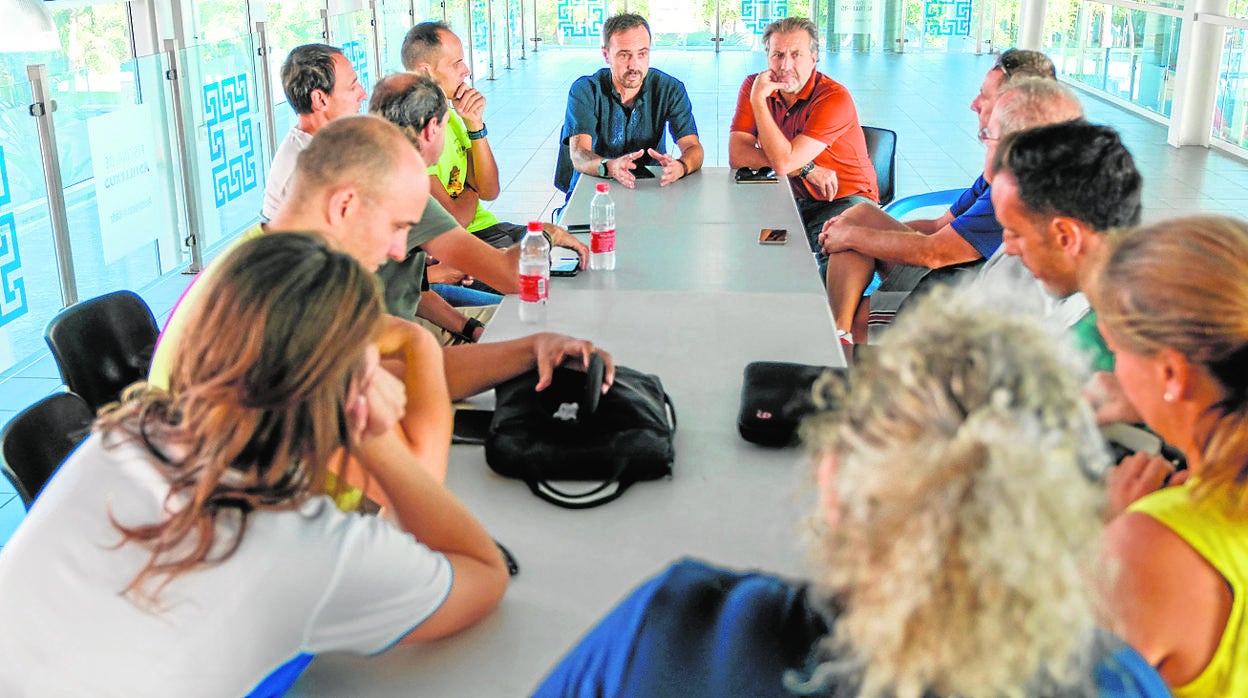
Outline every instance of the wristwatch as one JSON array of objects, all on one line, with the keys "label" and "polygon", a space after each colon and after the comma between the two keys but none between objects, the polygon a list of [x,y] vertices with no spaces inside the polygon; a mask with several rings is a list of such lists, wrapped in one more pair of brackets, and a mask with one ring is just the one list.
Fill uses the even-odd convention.
[{"label": "wristwatch", "polygon": [[812,160],[802,167],[797,173],[797,177],[803,179],[807,177],[813,170],[815,168],[815,164]]},{"label": "wristwatch", "polygon": [[598,176],[602,178],[608,178],[608,170],[607,166],[608,160],[607,158],[603,158],[598,165]]}]

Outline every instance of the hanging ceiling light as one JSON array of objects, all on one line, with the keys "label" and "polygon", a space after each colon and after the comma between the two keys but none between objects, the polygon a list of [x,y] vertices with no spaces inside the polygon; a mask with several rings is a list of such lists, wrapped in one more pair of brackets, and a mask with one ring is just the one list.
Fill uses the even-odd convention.
[{"label": "hanging ceiling light", "polygon": [[0,0],[0,14],[4,19],[0,24],[0,52],[60,51],[61,45],[51,15],[42,0]]}]

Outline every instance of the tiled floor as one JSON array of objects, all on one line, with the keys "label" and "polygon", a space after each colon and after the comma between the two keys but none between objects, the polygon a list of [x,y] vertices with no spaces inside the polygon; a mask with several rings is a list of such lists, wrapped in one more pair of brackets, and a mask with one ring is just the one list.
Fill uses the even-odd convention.
[{"label": "tiled floor", "polygon": [[[975,137],[976,121],[968,109],[992,57],[960,54],[836,54],[825,54],[819,68],[845,84],[855,97],[861,122],[898,131],[897,196],[968,185],[983,168],[983,150]],[[478,80],[477,86],[488,98],[486,117],[502,177],[502,195],[490,206],[501,219],[516,221],[545,217],[564,200],[551,183],[568,87],[574,78],[601,66],[601,54],[595,51],[547,51],[513,62],[513,70],[500,70],[496,81]],[[1165,144],[1165,127],[1087,95],[1083,101],[1090,120],[1118,127],[1145,175],[1146,220],[1199,211],[1238,214],[1248,205],[1248,164],[1204,148],[1174,149]],[[659,49],[654,52],[651,63],[683,80],[688,88],[706,153],[706,166],[727,166],[727,133],[743,76],[764,66],[762,55],[753,53],[677,52]],[[49,355],[32,357],[26,367],[0,383],[0,425],[39,398],[62,387]],[[162,323],[190,277],[174,274],[141,292]],[[0,547],[24,514],[22,503],[0,477]]]}]

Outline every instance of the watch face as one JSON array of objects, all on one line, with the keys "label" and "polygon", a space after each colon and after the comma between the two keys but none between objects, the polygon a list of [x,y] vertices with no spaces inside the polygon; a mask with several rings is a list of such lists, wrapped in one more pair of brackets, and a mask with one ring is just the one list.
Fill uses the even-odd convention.
[{"label": "watch face", "polygon": [[603,159],[605,160],[600,161],[598,168],[598,175],[601,177],[607,177],[607,160]]}]

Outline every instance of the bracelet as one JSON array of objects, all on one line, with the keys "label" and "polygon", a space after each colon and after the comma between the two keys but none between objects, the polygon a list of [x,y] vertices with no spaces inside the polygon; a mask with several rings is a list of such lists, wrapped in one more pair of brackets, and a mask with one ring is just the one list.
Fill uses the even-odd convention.
[{"label": "bracelet", "polygon": [[479,140],[488,137],[488,131],[485,125],[483,124],[481,129],[476,131],[471,131],[467,132],[467,135],[470,140]]},{"label": "bracelet", "polygon": [[798,172],[797,177],[804,179],[812,172],[815,167],[814,161],[812,160],[802,167]]},{"label": "bracelet", "polygon": [[552,249],[555,245],[552,235],[547,231],[543,228],[542,234],[545,238],[548,244]]},{"label": "bracelet", "polygon": [[465,340],[470,343],[475,343],[474,335],[477,328],[485,328],[484,324],[475,318],[469,317],[466,321],[463,328],[459,334]]}]

